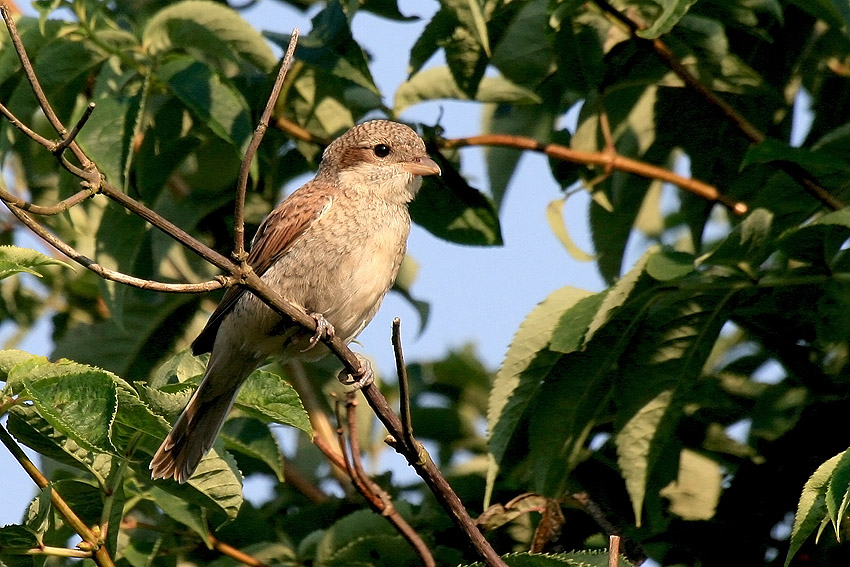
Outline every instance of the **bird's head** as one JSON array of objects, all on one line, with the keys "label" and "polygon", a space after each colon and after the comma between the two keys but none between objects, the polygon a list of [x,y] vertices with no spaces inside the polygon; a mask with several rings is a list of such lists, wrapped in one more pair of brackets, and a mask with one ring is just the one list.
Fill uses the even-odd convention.
[{"label": "bird's head", "polygon": [[408,202],[413,198],[421,185],[422,176],[440,174],[440,167],[427,155],[425,144],[415,131],[403,124],[384,120],[373,120],[353,127],[330,144],[324,152],[319,174],[337,177],[335,181],[346,187],[355,187],[375,193],[381,198],[394,202]]}]

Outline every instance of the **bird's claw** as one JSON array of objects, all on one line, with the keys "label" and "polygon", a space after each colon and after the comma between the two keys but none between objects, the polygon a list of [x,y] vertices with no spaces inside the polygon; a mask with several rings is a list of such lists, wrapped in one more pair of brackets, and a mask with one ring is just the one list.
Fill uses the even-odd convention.
[{"label": "bird's claw", "polygon": [[359,354],[354,353],[360,363],[360,372],[356,377],[348,372],[344,369],[338,374],[338,379],[344,386],[353,386],[353,389],[358,390],[370,385],[374,382],[374,373],[370,362],[365,358]]},{"label": "bird's claw", "polygon": [[332,339],[335,335],[335,330],[333,326],[321,313],[313,312],[308,314],[316,323],[316,329],[309,341],[309,345],[300,352],[307,352],[316,346],[320,340],[327,338]]}]

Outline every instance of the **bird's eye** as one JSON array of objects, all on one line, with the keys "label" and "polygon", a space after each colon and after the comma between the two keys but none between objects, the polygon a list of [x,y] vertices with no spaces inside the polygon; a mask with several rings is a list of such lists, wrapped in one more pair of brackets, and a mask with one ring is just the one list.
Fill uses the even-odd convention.
[{"label": "bird's eye", "polygon": [[390,152],[390,147],[384,144],[378,144],[373,147],[374,154],[378,157],[382,158],[387,156]]}]

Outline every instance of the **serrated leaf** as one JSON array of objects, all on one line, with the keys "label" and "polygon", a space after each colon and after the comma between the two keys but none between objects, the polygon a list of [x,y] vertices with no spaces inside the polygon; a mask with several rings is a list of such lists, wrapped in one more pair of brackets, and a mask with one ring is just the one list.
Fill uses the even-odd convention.
[{"label": "serrated leaf", "polygon": [[185,484],[181,485],[173,481],[157,481],[156,486],[169,493],[201,506],[223,513],[226,518],[231,520],[236,517],[243,503],[242,486],[242,476],[233,457],[221,448],[222,442],[218,440],[212,450],[203,457],[194,473]]},{"label": "serrated leaf", "polygon": [[191,349],[187,348],[179,352],[159,366],[148,381],[148,385],[153,388],[161,388],[166,385],[182,383],[194,378],[201,376],[205,373],[206,365],[202,356],[197,357],[192,354]]},{"label": "serrated leaf", "polygon": [[25,272],[40,277],[43,275],[35,269],[45,266],[56,265],[72,269],[70,265],[57,259],[51,258],[37,251],[10,245],[0,246],[0,279],[8,277],[16,273]]},{"label": "serrated leaf", "polygon": [[101,370],[69,362],[38,366],[31,370],[23,381],[26,387],[26,397],[32,400],[39,414],[57,430],[75,441],[82,447],[90,451],[112,453],[116,451],[110,439],[110,426],[117,410],[117,395],[115,383],[108,374]]},{"label": "serrated leaf", "polygon": [[537,86],[550,74],[556,70],[555,57],[554,34],[550,24],[550,4],[548,0],[531,0],[524,5],[510,23],[500,39],[490,62],[497,67],[505,77],[517,84],[533,87]]},{"label": "serrated leaf", "polygon": [[0,528],[0,555],[12,552],[20,552],[38,547],[40,542],[33,531],[25,526],[21,525],[7,525]]},{"label": "serrated leaf", "polygon": [[539,378],[546,374],[559,358],[557,354],[545,351],[561,314],[592,293],[572,287],[564,287],[552,293],[532,310],[517,330],[491,388],[487,414],[488,424],[488,458],[487,491],[485,497],[485,507],[489,500],[499,466],[519,422],[535,392],[539,387]]},{"label": "serrated leaf", "polygon": [[713,265],[737,266],[748,265],[756,267],[768,257],[773,250],[772,227],[774,215],[769,211],[761,208],[754,210],[712,251],[700,257],[696,261],[697,267],[704,264]]},{"label": "serrated leaf", "polygon": [[848,493],[850,493],[850,452],[846,452],[838,462],[835,467],[829,480],[825,498],[828,515],[834,528],[837,540],[841,542],[841,524],[847,508],[848,502]]},{"label": "serrated leaf", "polygon": [[260,370],[251,374],[240,390],[235,402],[236,407],[252,415],[262,419],[293,426],[312,436],[312,429],[308,415],[304,409],[296,391],[279,375],[268,371]]},{"label": "serrated leaf", "polygon": [[[362,49],[352,35],[349,21],[339,1],[332,1],[312,19],[313,28],[309,35],[300,37],[296,50],[297,59],[345,80],[360,86],[375,94],[380,95],[372,77],[367,58]],[[289,35],[268,33],[270,39],[285,49],[289,41]]]},{"label": "serrated leaf", "polygon": [[91,473],[101,485],[105,485],[112,469],[112,456],[108,454],[90,451],[80,445],[74,440],[60,433],[53,426],[40,416],[35,407],[19,404],[11,408],[9,413],[8,428],[18,441],[45,456],[75,468]]},{"label": "serrated leaf", "polygon": [[797,552],[802,546],[805,541],[811,534],[823,521],[828,520],[828,514],[826,502],[826,494],[828,490],[828,486],[834,471],[847,452],[843,451],[820,465],[807,481],[804,486],[799,500],[791,533],[789,547],[784,566],[788,567]]},{"label": "serrated leaf", "polygon": [[276,59],[261,34],[234,10],[217,2],[202,0],[189,0],[172,4],[160,10],[149,20],[141,38],[149,54],[159,57],[180,50],[192,50],[195,54],[211,59],[218,58],[242,65],[246,60],[266,73],[274,67]]},{"label": "serrated leaf", "polygon": [[407,81],[401,84],[395,94],[393,113],[397,116],[408,107],[421,102],[440,99],[473,100],[489,103],[532,104],[540,101],[539,96],[530,90],[515,84],[502,77],[484,77],[478,85],[473,97],[460,88],[447,67],[433,67],[415,74]]}]

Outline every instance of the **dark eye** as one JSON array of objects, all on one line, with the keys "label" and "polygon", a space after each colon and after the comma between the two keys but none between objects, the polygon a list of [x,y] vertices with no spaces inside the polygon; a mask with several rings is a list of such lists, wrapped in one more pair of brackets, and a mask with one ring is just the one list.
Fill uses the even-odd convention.
[{"label": "dark eye", "polygon": [[384,144],[376,144],[373,149],[375,155],[381,158],[386,157],[390,152],[390,147]]}]

